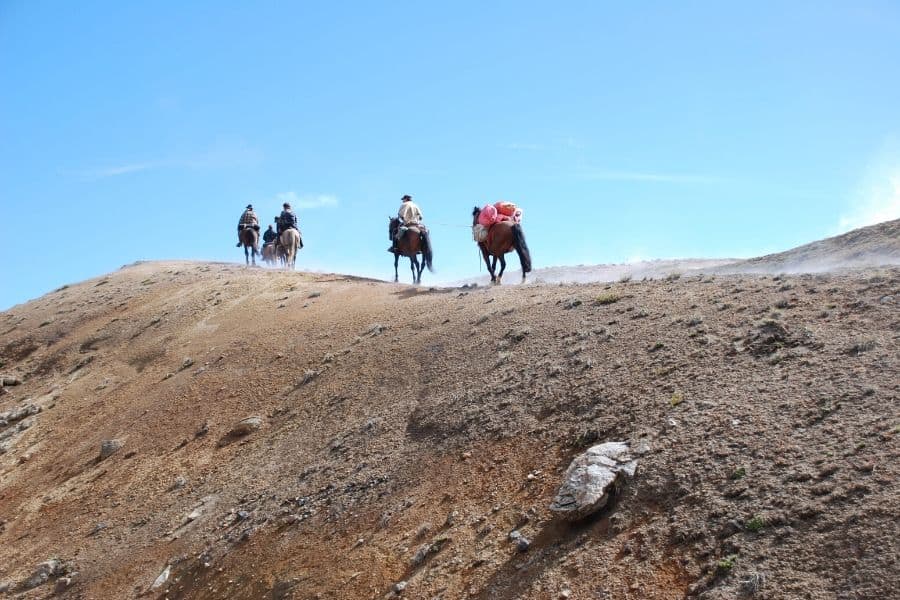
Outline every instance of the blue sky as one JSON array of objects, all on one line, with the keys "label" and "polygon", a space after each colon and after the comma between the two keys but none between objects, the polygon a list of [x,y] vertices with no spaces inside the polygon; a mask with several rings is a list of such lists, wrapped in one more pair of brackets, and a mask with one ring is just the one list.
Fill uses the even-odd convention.
[{"label": "blue sky", "polygon": [[392,277],[385,228],[403,193],[413,194],[433,231],[436,275],[425,274],[425,284],[476,275],[480,267],[468,229],[472,205],[504,199],[520,203],[536,266],[618,262],[638,258],[748,256],[782,249],[900,214],[900,11],[897,2],[632,2],[60,2],[7,0],[0,5],[0,202],[6,216],[0,309],[140,259],[244,260],[234,243],[236,221],[249,201],[270,221],[285,197],[297,204],[306,245],[297,267]]}]

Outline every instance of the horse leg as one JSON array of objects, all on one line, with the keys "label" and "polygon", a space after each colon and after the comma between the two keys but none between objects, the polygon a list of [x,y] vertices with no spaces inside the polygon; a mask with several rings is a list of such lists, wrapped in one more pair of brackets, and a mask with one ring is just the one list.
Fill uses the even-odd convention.
[{"label": "horse leg", "polygon": [[249,265],[249,253],[248,248],[245,244],[244,248],[245,256],[245,264],[248,265]]},{"label": "horse leg", "polygon": [[491,283],[498,283],[498,279],[496,273],[497,257],[492,255],[491,260],[491,264],[489,270],[491,277]]},{"label": "horse leg", "polygon": [[416,273],[418,262],[414,254],[413,256],[410,257],[410,264],[413,280],[413,284],[417,284]]},{"label": "horse leg", "polygon": [[398,276],[398,272],[399,254],[395,252],[394,254],[395,260],[394,258],[395,276],[394,282],[398,282],[399,278]]},{"label": "horse leg", "polygon": [[255,260],[257,252],[255,247],[254,246],[251,250],[252,265],[255,266],[256,266],[256,260]]},{"label": "horse leg", "polygon": [[506,267],[505,255],[501,254],[499,258],[501,266],[500,271],[497,277],[497,285],[501,284],[502,277]]},{"label": "horse leg", "polygon": [[423,271],[425,267],[425,263],[426,263],[424,256],[419,266],[418,271],[418,283],[421,284],[421,276]]}]

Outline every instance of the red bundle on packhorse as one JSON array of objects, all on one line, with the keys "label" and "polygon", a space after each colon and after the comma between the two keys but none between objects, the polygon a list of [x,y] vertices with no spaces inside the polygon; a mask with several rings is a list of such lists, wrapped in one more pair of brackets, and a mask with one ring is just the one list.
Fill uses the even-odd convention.
[{"label": "red bundle on packhorse", "polygon": [[[476,241],[482,253],[483,258],[490,274],[492,283],[499,284],[506,267],[505,254],[513,250],[517,252],[520,260],[522,272],[522,282],[526,281],[526,274],[532,270],[532,262],[521,224],[516,221],[521,219],[521,212],[512,203],[497,203],[504,206],[495,206],[485,207],[487,214],[482,217],[482,209],[475,207],[473,211],[473,229]],[[499,274],[495,272],[498,258],[501,266]]]}]

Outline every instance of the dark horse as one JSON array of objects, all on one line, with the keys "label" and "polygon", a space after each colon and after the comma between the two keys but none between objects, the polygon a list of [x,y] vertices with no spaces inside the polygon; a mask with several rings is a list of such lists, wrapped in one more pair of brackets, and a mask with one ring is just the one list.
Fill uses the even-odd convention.
[{"label": "dark horse", "polygon": [[258,243],[259,233],[253,228],[248,226],[243,228],[239,233],[239,239],[244,248],[245,256],[245,262],[249,265],[251,258],[251,251],[252,253],[252,265],[256,265],[255,259],[257,252],[256,248]]},{"label": "dark horse", "polygon": [[[506,267],[505,254],[515,249],[519,257],[522,270],[522,283],[526,278],[526,274],[532,270],[532,263],[529,250],[525,240],[524,232],[521,225],[508,221],[502,221],[491,226],[486,239],[478,244],[491,277],[491,282],[499,285]],[[478,223],[478,219],[481,209],[475,206],[473,213],[473,227]],[[499,274],[495,274],[496,265],[498,258],[501,266]]]},{"label": "dark horse", "polygon": [[[405,233],[396,242],[393,247],[395,274],[395,282],[398,282],[398,263],[400,255],[409,257],[414,284],[420,284],[422,272],[426,266],[432,273],[432,250],[429,236],[426,230],[414,226],[406,229]],[[394,240],[396,232],[399,226],[399,218],[390,218],[389,229],[389,239]],[[423,256],[421,264],[418,259],[419,252]]]}]

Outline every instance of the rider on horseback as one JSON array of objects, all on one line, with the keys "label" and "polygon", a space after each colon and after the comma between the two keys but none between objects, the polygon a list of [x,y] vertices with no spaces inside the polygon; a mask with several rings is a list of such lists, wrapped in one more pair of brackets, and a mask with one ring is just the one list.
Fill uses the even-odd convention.
[{"label": "rider on horseback", "polygon": [[237,228],[239,239],[236,247],[240,247],[242,243],[240,240],[240,232],[245,228],[250,227],[256,230],[258,234],[260,227],[258,218],[253,209],[252,204],[248,204],[241,216]]},{"label": "rider on horseback", "polygon": [[[277,239],[277,235],[273,228],[273,225],[270,224],[265,232],[264,231],[263,238],[264,246],[267,246],[271,244]],[[277,223],[277,217],[276,220]]]},{"label": "rider on horseback", "polygon": [[[277,234],[279,238],[284,231],[292,228],[296,230],[300,233],[297,216],[292,209],[290,203],[285,202],[283,205],[283,210],[280,215],[276,220],[278,226],[278,230]],[[299,244],[299,248],[303,248],[302,235]]]},{"label": "rider on horseback", "polygon": [[397,250],[397,243],[410,227],[416,227],[427,234],[427,230],[422,223],[423,219],[422,213],[419,207],[412,201],[412,197],[408,195],[404,195],[401,200],[401,205],[398,214],[399,221],[390,233],[392,244],[387,251],[393,253]]}]

